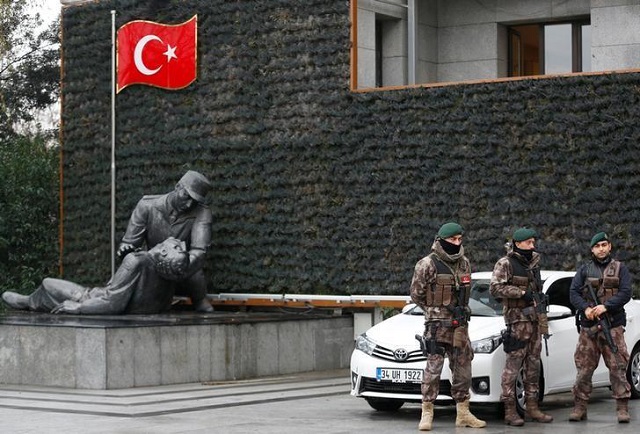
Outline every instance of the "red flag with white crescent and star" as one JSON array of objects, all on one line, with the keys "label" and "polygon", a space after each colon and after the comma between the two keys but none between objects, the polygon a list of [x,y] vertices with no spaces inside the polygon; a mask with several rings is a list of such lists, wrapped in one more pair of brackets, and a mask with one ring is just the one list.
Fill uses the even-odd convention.
[{"label": "red flag with white crescent and star", "polygon": [[132,21],[121,26],[117,33],[117,93],[129,85],[142,84],[167,89],[181,89],[189,85],[196,79],[197,59],[197,14],[183,24],[169,25],[140,20]]}]

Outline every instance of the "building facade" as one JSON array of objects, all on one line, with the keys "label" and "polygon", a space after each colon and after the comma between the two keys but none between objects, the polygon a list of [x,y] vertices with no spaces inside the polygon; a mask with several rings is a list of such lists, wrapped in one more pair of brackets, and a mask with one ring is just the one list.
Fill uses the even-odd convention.
[{"label": "building facade", "polygon": [[[428,253],[436,231],[445,221],[456,220],[465,227],[465,250],[476,271],[489,270],[504,251],[504,243],[516,227],[528,225],[540,232],[545,269],[571,270],[589,254],[588,242],[593,234],[604,229],[614,239],[615,255],[628,263],[633,273],[640,271],[640,209],[636,203],[640,190],[640,73],[633,69],[639,2],[456,1],[432,3],[439,27],[431,26],[437,41],[416,79],[430,81],[435,73],[438,85],[406,86],[378,91],[353,91],[354,61],[366,58],[354,52],[352,24],[366,25],[362,11],[355,20],[349,3],[342,0],[245,0],[233,3],[227,0],[96,0],[65,6],[62,16],[63,261],[66,279],[90,284],[110,276],[111,121],[111,10],[116,10],[116,28],[136,19],[174,25],[198,16],[198,65],[196,82],[176,92],[142,85],[129,86],[116,96],[116,243],[122,235],[133,207],[142,195],[169,192],[187,168],[205,173],[212,182],[213,241],[205,263],[211,292],[253,292],[337,294],[407,294],[415,262]],[[510,70],[498,34],[510,25],[524,37],[530,26],[543,29],[557,17],[563,24],[569,16],[573,33],[590,25],[592,69],[608,68],[604,72],[500,78],[499,72]],[[478,40],[488,48],[457,51],[446,47]],[[608,27],[627,32],[618,36],[600,28],[605,21]],[[509,4],[520,4],[523,12],[516,14]],[[474,5],[485,5],[481,11],[469,10]],[[613,59],[607,64],[600,53]]]},{"label": "building facade", "polygon": [[357,0],[357,88],[364,88],[465,81],[564,73],[635,69],[640,67],[640,2],[632,0],[607,1],[603,0],[528,0]]}]

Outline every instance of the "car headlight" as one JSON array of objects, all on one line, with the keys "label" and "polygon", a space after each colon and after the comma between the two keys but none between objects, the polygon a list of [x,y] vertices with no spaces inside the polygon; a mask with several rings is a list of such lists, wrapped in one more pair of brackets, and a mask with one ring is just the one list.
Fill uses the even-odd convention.
[{"label": "car headlight", "polygon": [[502,338],[500,334],[498,334],[487,338],[471,342],[472,350],[473,348],[474,353],[484,353],[488,354],[493,352],[500,346],[502,342]]},{"label": "car headlight", "polygon": [[376,344],[371,341],[366,335],[366,333],[363,333],[356,338],[355,344],[355,348],[369,355],[372,354],[376,346]]}]

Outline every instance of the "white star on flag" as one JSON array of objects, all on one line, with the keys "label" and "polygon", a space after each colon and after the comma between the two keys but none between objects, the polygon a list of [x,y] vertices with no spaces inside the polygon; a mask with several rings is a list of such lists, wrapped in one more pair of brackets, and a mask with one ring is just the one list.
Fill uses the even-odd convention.
[{"label": "white star on flag", "polygon": [[171,47],[168,43],[167,46],[167,51],[164,53],[163,53],[167,58],[167,63],[173,58],[177,59],[177,57],[175,53],[176,47]]}]

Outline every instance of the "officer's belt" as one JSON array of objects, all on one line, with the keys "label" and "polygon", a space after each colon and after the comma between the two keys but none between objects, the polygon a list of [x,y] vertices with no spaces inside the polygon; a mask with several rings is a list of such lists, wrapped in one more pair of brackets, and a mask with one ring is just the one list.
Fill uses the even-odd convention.
[{"label": "officer's belt", "polygon": [[536,310],[535,306],[528,306],[530,307],[520,308],[511,308],[520,310],[522,314],[527,316],[531,315],[536,314]]},{"label": "officer's belt", "polygon": [[453,320],[449,319],[443,319],[439,320],[431,320],[426,323],[427,326],[432,325],[440,326],[445,327],[451,328],[452,327],[456,327],[460,324],[453,324]]},{"label": "officer's belt", "polygon": [[590,338],[591,337],[595,336],[600,332],[602,332],[602,328],[598,325],[600,324],[595,324],[594,326],[588,327],[581,326],[581,330],[584,330]]},{"label": "officer's belt", "polygon": [[587,327],[581,326],[581,330],[585,331],[590,337],[594,336],[599,332],[601,331],[597,323],[596,325],[589,327]]}]

